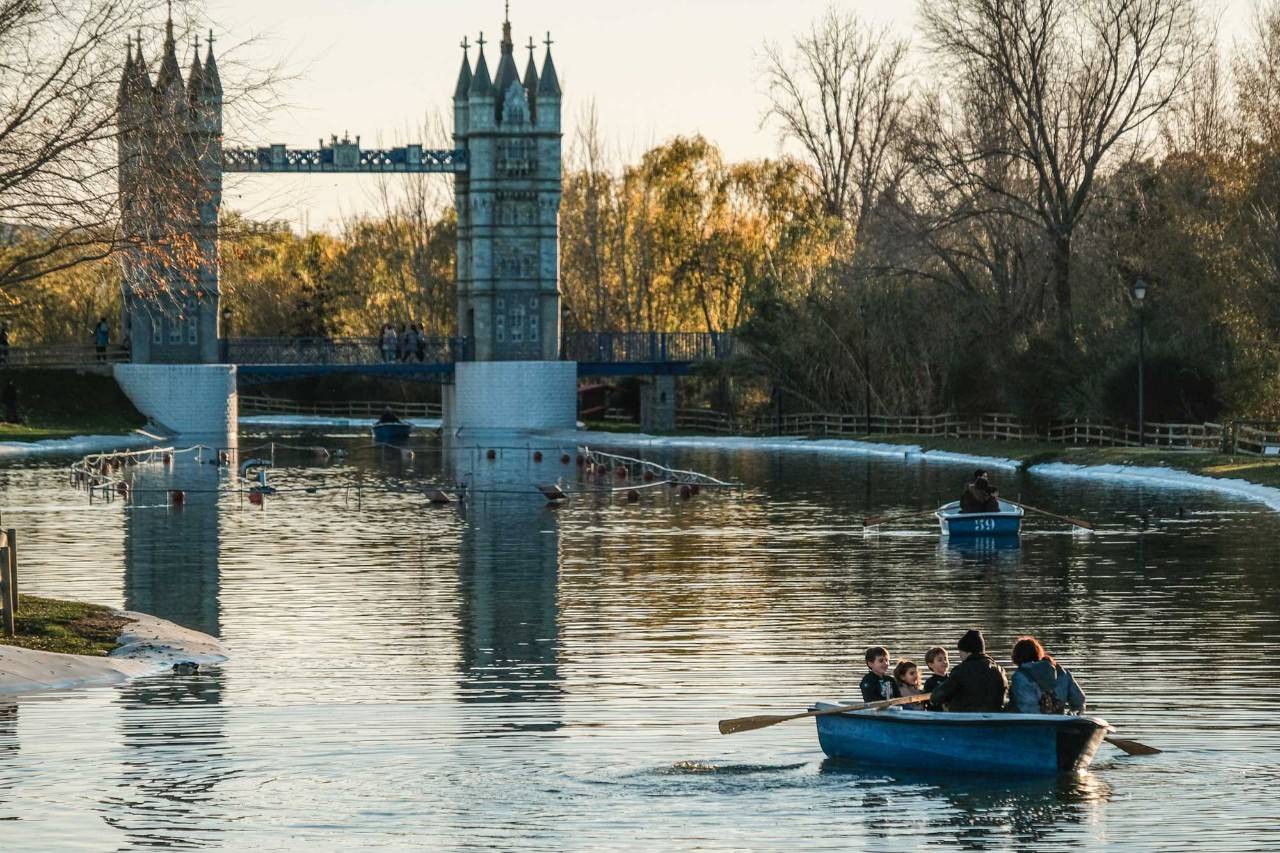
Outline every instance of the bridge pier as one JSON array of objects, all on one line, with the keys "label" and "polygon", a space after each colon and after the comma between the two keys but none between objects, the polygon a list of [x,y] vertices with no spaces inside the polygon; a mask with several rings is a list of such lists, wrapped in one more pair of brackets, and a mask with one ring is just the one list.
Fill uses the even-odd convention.
[{"label": "bridge pier", "polygon": [[646,433],[663,432],[673,432],[676,428],[676,375],[659,375],[643,379],[640,388],[640,420],[641,430]]},{"label": "bridge pier", "polygon": [[187,436],[200,436],[219,447],[233,443],[237,426],[236,369],[235,365],[203,364],[116,364],[113,369],[116,381],[138,410],[154,422],[175,433]]},{"label": "bridge pier", "polygon": [[443,427],[446,433],[455,434],[459,431],[491,430],[505,432],[574,429],[577,418],[577,363],[567,361],[488,361],[484,362],[459,362],[455,367],[453,384],[444,387]]}]

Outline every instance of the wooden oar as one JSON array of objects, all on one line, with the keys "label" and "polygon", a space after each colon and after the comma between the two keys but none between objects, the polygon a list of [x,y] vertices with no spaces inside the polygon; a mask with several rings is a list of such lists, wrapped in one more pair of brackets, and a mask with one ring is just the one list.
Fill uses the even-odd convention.
[{"label": "wooden oar", "polygon": [[1023,504],[1001,497],[999,500],[1025,510],[1064,521],[1076,526],[1093,531],[1096,529],[1095,525],[1087,521],[1068,516],[1057,514]]},{"label": "wooden oar", "polygon": [[894,516],[882,516],[867,518],[863,520],[863,526],[866,527],[876,526],[887,522],[910,519],[934,513],[937,509],[929,509],[913,513]]},{"label": "wooden oar", "polygon": [[1105,737],[1105,741],[1120,749],[1130,755],[1149,755],[1160,754],[1163,750],[1131,740],[1111,737]]},{"label": "wooden oar", "polygon": [[812,711],[789,715],[760,715],[719,721],[718,726],[720,733],[725,735],[767,727],[791,720],[859,710],[875,710],[903,704],[908,704],[926,701],[930,698],[931,693],[923,693],[915,696],[901,697],[885,700],[846,705],[817,711]]}]

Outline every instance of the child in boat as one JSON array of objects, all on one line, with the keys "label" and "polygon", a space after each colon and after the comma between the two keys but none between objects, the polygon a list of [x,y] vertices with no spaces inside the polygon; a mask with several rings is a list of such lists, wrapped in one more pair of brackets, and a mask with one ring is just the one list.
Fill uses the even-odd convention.
[{"label": "child in boat", "polygon": [[[938,645],[928,649],[925,655],[926,665],[931,674],[924,683],[923,692],[930,693],[946,681],[949,674],[949,658],[946,650]],[[943,706],[929,702],[927,706],[928,710],[941,711]]]},{"label": "child in boat", "polygon": [[[912,661],[903,659],[898,662],[893,672],[894,681],[898,691],[898,695],[903,697],[920,695],[924,692],[920,686],[920,678],[918,666]],[[911,703],[900,706],[907,710],[925,710],[925,703]]]},{"label": "child in boat", "polygon": [[889,672],[889,650],[882,646],[875,646],[867,649],[865,653],[866,664],[869,671],[862,679],[860,683],[861,694],[864,702],[873,702],[896,698],[900,695],[894,679]]}]

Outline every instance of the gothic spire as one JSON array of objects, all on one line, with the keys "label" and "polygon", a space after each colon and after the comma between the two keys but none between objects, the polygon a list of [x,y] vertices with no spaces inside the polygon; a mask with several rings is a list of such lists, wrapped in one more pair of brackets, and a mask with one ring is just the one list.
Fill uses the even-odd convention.
[{"label": "gothic spire", "polygon": [[122,106],[128,93],[130,80],[134,72],[133,65],[134,65],[131,36],[126,35],[126,39],[127,53],[118,88],[118,101]]},{"label": "gothic spire", "polygon": [[467,52],[470,46],[464,36],[461,46],[464,52],[462,63],[454,95],[454,99],[464,99],[468,96],[468,92],[472,81],[472,74],[469,59]]},{"label": "gothic spire", "polygon": [[166,24],[166,33],[161,64],[156,83],[157,89],[162,92],[174,85],[178,92],[182,92],[183,84],[177,58],[171,3],[170,3],[169,14]]},{"label": "gothic spire", "polygon": [[524,76],[523,84],[529,97],[531,102],[535,96],[539,83],[539,79],[534,58],[534,43],[531,36],[527,47],[529,55]]},{"label": "gothic spire", "polygon": [[542,72],[540,76],[538,91],[539,96],[561,97],[561,91],[551,53],[552,40],[549,31],[545,40],[546,50]]},{"label": "gothic spire", "polygon": [[495,80],[495,88],[500,99],[505,97],[510,86],[519,82],[519,73],[515,63],[513,53],[514,47],[511,35],[511,26],[509,18],[509,1],[507,7],[507,13],[503,25],[503,35],[501,43],[501,56]]},{"label": "gothic spire", "polygon": [[146,62],[143,54],[141,30],[139,30],[135,39],[136,51],[132,68],[132,84],[134,88],[133,96],[137,97],[143,92],[149,93],[151,89],[151,82]]},{"label": "gothic spire", "polygon": [[199,39],[197,34],[195,38],[191,65],[189,71],[187,81],[189,99],[194,103],[203,95],[203,72],[199,55]]},{"label": "gothic spire", "polygon": [[483,50],[484,45],[483,32],[478,39],[479,54],[469,91],[470,96],[492,95],[493,87]]},{"label": "gothic spire", "polygon": [[220,79],[213,51],[214,36],[211,28],[208,34],[208,43],[202,78],[205,95],[209,97],[221,98],[222,90]]}]

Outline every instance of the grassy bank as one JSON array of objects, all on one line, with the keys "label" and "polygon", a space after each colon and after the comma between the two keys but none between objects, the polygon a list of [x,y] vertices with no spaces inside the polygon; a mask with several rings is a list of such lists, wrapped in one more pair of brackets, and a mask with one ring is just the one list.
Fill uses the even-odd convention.
[{"label": "grassy bank", "polygon": [[[127,433],[144,425],[146,421],[109,375],[67,370],[15,369],[0,371],[0,389],[11,380],[17,392],[19,423],[0,423],[0,441],[33,441],[90,434],[118,434]],[[0,417],[5,414],[0,406]]]},{"label": "grassy bank", "polygon": [[114,648],[121,629],[129,620],[115,615],[106,606],[20,595],[18,611],[15,620],[16,637],[10,638],[0,637],[0,644],[60,653],[105,656]]}]

